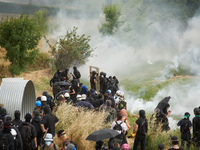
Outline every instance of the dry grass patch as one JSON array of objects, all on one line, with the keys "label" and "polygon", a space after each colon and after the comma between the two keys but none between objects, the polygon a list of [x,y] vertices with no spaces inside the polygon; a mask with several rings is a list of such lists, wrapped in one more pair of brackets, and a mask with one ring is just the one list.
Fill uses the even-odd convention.
[{"label": "dry grass patch", "polygon": [[[90,134],[94,131],[100,129],[105,128],[105,126],[104,121],[106,117],[106,113],[102,112],[98,112],[90,111],[85,112],[81,109],[78,110],[78,109],[79,108],[68,105],[65,105],[58,108],[55,114],[59,119],[59,123],[57,127],[56,128],[56,132],[61,129],[65,130],[67,137],[71,140],[78,145],[78,150],[90,150],[94,149],[95,143],[95,142],[85,140],[89,134]],[[58,138],[56,136],[55,138],[55,143],[61,146],[61,144]]]}]

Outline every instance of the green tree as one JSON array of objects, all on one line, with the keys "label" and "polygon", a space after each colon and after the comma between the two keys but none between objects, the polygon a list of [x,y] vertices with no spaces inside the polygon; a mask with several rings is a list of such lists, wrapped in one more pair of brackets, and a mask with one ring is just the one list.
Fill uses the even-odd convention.
[{"label": "green tree", "polygon": [[54,59],[56,68],[64,70],[66,67],[70,67],[74,64],[78,65],[79,64],[85,64],[86,61],[89,56],[91,56],[91,54],[94,49],[92,48],[91,47],[89,43],[90,39],[90,36],[86,37],[85,36],[84,34],[80,36],[78,35],[77,34],[77,27],[74,27],[72,31],[68,30],[64,38],[60,38],[58,42],[57,42],[53,45],[51,45],[46,37],[45,38],[51,49],[51,51],[50,51]]},{"label": "green tree", "polygon": [[103,5],[103,11],[105,15],[105,21],[102,22],[99,28],[100,33],[102,33],[104,35],[109,34],[107,35],[111,35],[114,34],[116,30],[119,26],[120,23],[119,18],[121,15],[121,10],[118,4],[114,4],[112,5]]},{"label": "green tree", "polygon": [[29,16],[24,16],[24,14],[23,14],[18,18],[13,18],[15,17],[8,18],[4,20],[2,19],[0,23],[0,46],[5,48],[7,52],[5,58],[5,59],[10,61],[11,63],[9,67],[9,70],[13,76],[18,75],[22,72],[26,70],[26,66],[28,63],[32,63],[35,58],[36,58],[38,51],[36,48],[41,37],[41,33],[37,30],[37,26],[36,24],[33,20],[29,19]]}]

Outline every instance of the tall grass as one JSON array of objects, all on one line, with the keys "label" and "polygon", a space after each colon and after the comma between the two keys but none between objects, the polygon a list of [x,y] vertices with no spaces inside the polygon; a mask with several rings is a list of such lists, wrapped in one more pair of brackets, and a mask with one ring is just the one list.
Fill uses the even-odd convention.
[{"label": "tall grass", "polygon": [[[94,146],[95,146],[95,142],[85,140],[89,134],[90,134],[94,131],[100,129],[105,128],[105,126],[104,121],[106,117],[106,113],[102,112],[86,111],[88,112],[86,112],[81,109],[77,109],[79,108],[68,105],[62,105],[64,106],[60,106],[55,113],[55,115],[59,118],[59,122],[56,128],[56,133],[61,129],[65,130],[67,137],[75,143],[77,144],[78,148],[78,150],[90,150],[95,149]],[[55,137],[54,142],[60,146],[61,146],[61,144],[58,138],[59,137]]]}]

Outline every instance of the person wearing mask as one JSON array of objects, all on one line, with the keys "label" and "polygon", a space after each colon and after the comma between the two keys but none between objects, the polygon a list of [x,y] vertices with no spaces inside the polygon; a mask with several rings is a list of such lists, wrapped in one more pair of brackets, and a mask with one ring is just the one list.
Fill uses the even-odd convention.
[{"label": "person wearing mask", "polygon": [[164,144],[160,143],[158,146],[158,150],[164,150]]},{"label": "person wearing mask", "polygon": [[186,141],[187,144],[188,149],[190,146],[191,134],[190,132],[192,124],[190,120],[189,119],[190,115],[187,111],[184,115],[184,118],[180,120],[177,124],[179,127],[180,125],[181,137],[181,146],[185,146],[184,145]]},{"label": "person wearing mask", "polygon": [[92,74],[91,78],[90,76],[90,81],[91,89],[97,90],[96,89],[96,82],[97,84],[96,75],[96,71],[93,71]]},{"label": "person wearing mask", "polygon": [[14,115],[15,119],[12,121],[12,126],[17,127],[22,123],[22,120],[20,120],[20,111],[19,110],[15,110]]},{"label": "person wearing mask", "polygon": [[179,148],[179,141],[177,137],[175,136],[174,135],[171,139],[172,147],[169,149],[167,150],[185,150],[183,148]]},{"label": "person wearing mask", "polygon": [[136,121],[135,125],[134,126],[134,130],[136,133],[136,135],[134,143],[133,150],[137,150],[139,143],[141,143],[141,150],[145,150],[145,142],[146,136],[148,129],[148,123],[145,115],[145,111],[144,110],[140,110],[139,113],[139,117]]},{"label": "person wearing mask", "polygon": [[59,147],[55,144],[53,142],[53,137],[51,133],[47,133],[44,139],[45,143],[46,144],[42,145],[40,150],[59,150]]},{"label": "person wearing mask", "polygon": [[51,112],[49,105],[46,105],[44,108],[44,114],[45,114],[42,119],[41,124],[41,128],[44,134],[45,132],[50,133],[54,136],[55,136],[55,128],[57,125],[59,121],[59,119],[53,114]]},{"label": "person wearing mask", "polygon": [[10,150],[15,150],[14,143],[14,138],[10,132],[11,132],[11,122],[9,121],[5,121],[4,123],[4,127],[2,131],[0,133],[0,149],[1,149],[3,150],[8,148]]}]

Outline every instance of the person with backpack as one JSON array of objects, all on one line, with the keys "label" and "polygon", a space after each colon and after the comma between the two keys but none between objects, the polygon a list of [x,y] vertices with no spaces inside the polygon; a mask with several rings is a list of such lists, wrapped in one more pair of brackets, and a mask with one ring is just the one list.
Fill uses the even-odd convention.
[{"label": "person with backpack", "polygon": [[35,127],[37,134],[37,146],[36,150],[38,149],[38,146],[41,146],[41,142],[43,133],[41,127],[41,121],[40,114],[39,110],[36,110],[34,113],[34,117],[31,122],[31,124]]},{"label": "person with backpack", "polygon": [[30,121],[32,118],[31,114],[29,113],[28,112],[25,116],[25,122],[22,122],[22,124],[20,124],[18,128],[20,132],[23,144],[23,149],[32,150],[34,150],[37,146],[37,133],[35,128],[30,122]]},{"label": "person with backpack", "polygon": [[41,128],[44,134],[45,132],[50,133],[54,136],[55,136],[55,128],[57,125],[59,121],[59,119],[52,113],[51,112],[49,105],[46,105],[44,108],[44,114],[45,114],[42,119],[41,124]]},{"label": "person with backpack", "polygon": [[46,95],[47,99],[47,103],[50,107],[52,112],[54,105],[55,107],[55,104],[53,98],[50,93],[47,93],[47,97]]},{"label": "person with backpack", "polygon": [[136,135],[134,143],[133,150],[137,150],[139,143],[141,143],[141,150],[145,150],[145,142],[146,136],[148,129],[148,123],[145,115],[145,111],[144,110],[140,110],[139,113],[139,117],[136,121],[135,125],[134,126],[134,131],[137,132]]},{"label": "person with backpack", "polygon": [[45,144],[41,146],[40,150],[59,150],[59,147],[55,144],[53,142],[53,137],[51,133],[47,133],[44,139],[45,143]]},{"label": "person with backpack", "polygon": [[0,133],[0,150],[15,150],[14,147],[14,138],[10,132],[11,132],[11,122],[9,121],[5,121],[4,123],[4,127],[2,131]]},{"label": "person with backpack", "polygon": [[12,126],[17,127],[22,123],[22,120],[20,120],[20,111],[19,110],[15,110],[14,115],[15,119],[13,120],[12,121]]},{"label": "person with backpack", "polygon": [[192,121],[193,129],[193,139],[192,139],[197,147],[200,147],[200,109],[198,108],[194,108],[194,112],[195,116]]},{"label": "person with backpack", "polygon": [[189,119],[190,115],[187,111],[184,115],[184,118],[180,120],[177,124],[179,127],[180,125],[181,137],[181,146],[184,146],[185,142],[187,143],[187,147],[189,148],[191,143],[190,142],[191,138],[191,134],[190,132],[192,124],[190,120]]},{"label": "person with backpack", "polygon": [[122,110],[123,109],[127,110],[127,103],[124,97],[124,93],[122,92],[120,92],[120,96],[118,104],[118,111]]},{"label": "person with backpack", "polygon": [[32,117],[34,118],[35,111],[39,111],[40,112],[40,116],[42,119],[43,115],[43,110],[41,108],[41,101],[36,101],[35,106],[35,107],[32,113]]},{"label": "person with backpack", "polygon": [[81,77],[81,75],[79,71],[78,71],[76,66],[74,66],[73,69],[74,70],[73,73],[75,77],[75,78],[79,80]]},{"label": "person with backpack", "polygon": [[[127,143],[126,137],[125,134],[127,130],[127,126],[126,125],[123,121],[122,119],[123,119],[122,115],[123,114],[119,113],[117,115],[117,120],[112,123],[111,128],[112,129],[118,132],[120,134],[118,135],[114,138],[119,139],[120,143],[120,147],[121,146],[125,143]],[[109,148],[112,148],[112,138],[109,143]]]}]

